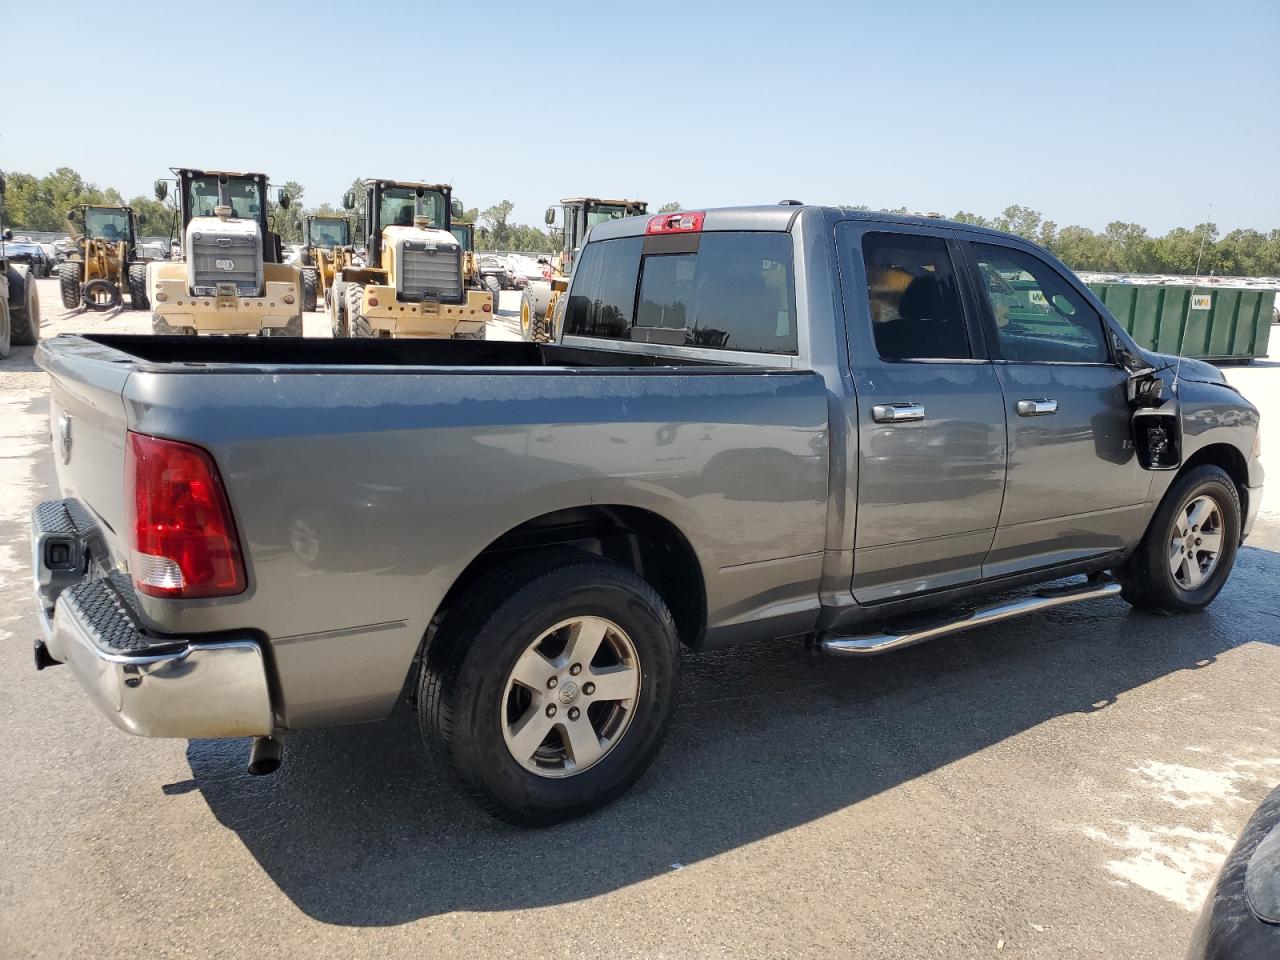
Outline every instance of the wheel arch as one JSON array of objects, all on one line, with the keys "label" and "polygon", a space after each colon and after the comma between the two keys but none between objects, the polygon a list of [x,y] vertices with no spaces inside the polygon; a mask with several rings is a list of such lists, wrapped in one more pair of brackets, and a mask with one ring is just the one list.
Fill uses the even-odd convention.
[{"label": "wheel arch", "polygon": [[1232,480],[1240,499],[1242,520],[1248,515],[1249,481],[1248,463],[1246,458],[1239,448],[1229,442],[1215,442],[1203,446],[1186,459],[1175,475],[1169,486],[1172,487],[1183,475],[1200,466],[1211,465],[1217,466],[1224,470]]},{"label": "wheel arch", "polygon": [[672,521],[646,508],[623,505],[595,504],[557,509],[530,519],[500,535],[479,552],[453,581],[432,618],[437,622],[479,578],[498,565],[522,553],[568,547],[599,555],[623,565],[653,585],[671,610],[682,644],[697,648],[705,632],[707,615],[706,584],[701,564],[687,536]]}]

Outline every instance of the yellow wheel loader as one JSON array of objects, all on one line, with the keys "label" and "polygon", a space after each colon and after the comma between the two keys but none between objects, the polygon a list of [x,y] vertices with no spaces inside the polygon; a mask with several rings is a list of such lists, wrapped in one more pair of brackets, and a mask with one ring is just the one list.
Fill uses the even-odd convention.
[{"label": "yellow wheel loader", "polygon": [[[464,250],[450,230],[453,218],[461,215],[462,205],[452,198],[450,185],[374,179],[364,180],[364,220],[368,229],[366,265],[346,267],[338,272],[331,296],[330,322],[335,336],[482,339],[494,308],[491,293],[468,286],[464,273]],[[355,209],[358,197],[349,191],[343,199],[345,209]]]},{"label": "yellow wheel loader", "polygon": [[[263,174],[174,168],[175,180],[156,181],[156,199],[166,199],[171,181],[176,183],[175,201],[181,232],[181,259],[149,262],[146,267],[146,288],[151,303],[153,331],[157,334],[245,334],[269,336],[303,336],[300,268],[282,263],[281,241],[268,222],[268,178]],[[292,199],[282,191],[277,195],[281,208],[287,208]]]},{"label": "yellow wheel loader", "polygon": [[[551,322],[560,294],[567,290],[574,259],[591,227],[601,222],[646,214],[648,202],[636,200],[616,200],[578,197],[561,200],[560,206],[563,211],[563,225],[561,229],[561,249],[550,261],[542,279],[529,282],[522,294],[520,312],[520,327],[522,340],[548,343],[555,335]],[[545,221],[550,228],[556,225],[556,206],[546,210]]]},{"label": "yellow wheel loader", "polygon": [[332,287],[337,271],[353,265],[352,231],[350,220],[344,217],[330,216],[306,216],[302,222],[303,248],[300,256],[303,310],[314,311],[318,303],[328,303],[328,294]]},{"label": "yellow wheel loader", "polygon": [[71,212],[67,217],[74,248],[66,260],[59,265],[60,294],[64,308],[73,309],[83,306],[91,310],[102,311],[120,307],[127,289],[133,310],[146,310],[149,306],[146,285],[146,264],[139,259],[137,245],[139,219],[128,206],[86,205]]},{"label": "yellow wheel loader", "polygon": [[487,277],[482,274],[478,256],[475,250],[475,224],[454,222],[451,226],[451,231],[463,249],[463,274],[465,283],[468,288],[489,292],[493,298],[493,315],[497,315],[499,307],[499,298],[502,287],[500,282],[494,277]]}]

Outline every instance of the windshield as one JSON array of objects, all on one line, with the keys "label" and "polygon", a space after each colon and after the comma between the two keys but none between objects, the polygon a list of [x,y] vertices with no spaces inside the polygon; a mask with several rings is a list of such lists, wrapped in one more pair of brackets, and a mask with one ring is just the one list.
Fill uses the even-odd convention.
[{"label": "windshield", "polygon": [[410,187],[383,187],[379,212],[379,222],[382,227],[397,225],[402,226],[412,226],[415,213],[415,204],[416,194],[421,190],[423,195],[419,201],[421,205],[420,213],[428,218],[428,226],[437,229],[443,229],[446,221],[445,217],[447,206],[442,192]]},{"label": "windshield", "polygon": [[458,242],[463,251],[468,252],[472,251],[472,233],[469,225],[455,225],[451,227],[451,231]]},{"label": "windshield", "polygon": [[97,238],[115,241],[126,239],[129,235],[128,214],[124,210],[96,208],[88,208],[85,212],[85,235],[91,238]]},{"label": "windshield", "polygon": [[601,204],[592,206],[586,213],[586,225],[588,229],[600,223],[623,218],[627,216],[627,207],[620,205],[607,205]]},{"label": "windshield", "polygon": [[[227,189],[230,204],[233,210],[234,217],[258,220],[261,212],[261,193],[259,184],[250,180],[229,178]],[[189,210],[189,217],[215,216],[215,207],[219,204],[218,181],[217,176],[193,177],[190,183]]]},{"label": "windshield", "polygon": [[310,245],[327,248],[349,244],[349,223],[344,219],[337,218],[331,219],[324,219],[316,218],[309,223],[307,241]]}]

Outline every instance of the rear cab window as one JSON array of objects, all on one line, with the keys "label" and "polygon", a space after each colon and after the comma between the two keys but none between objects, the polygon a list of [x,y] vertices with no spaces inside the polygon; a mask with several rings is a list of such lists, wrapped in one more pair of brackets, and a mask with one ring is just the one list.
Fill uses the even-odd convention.
[{"label": "rear cab window", "polygon": [[575,269],[564,319],[564,335],[755,353],[797,355],[798,342],[791,234],[780,232],[726,231],[620,238],[587,244]]}]

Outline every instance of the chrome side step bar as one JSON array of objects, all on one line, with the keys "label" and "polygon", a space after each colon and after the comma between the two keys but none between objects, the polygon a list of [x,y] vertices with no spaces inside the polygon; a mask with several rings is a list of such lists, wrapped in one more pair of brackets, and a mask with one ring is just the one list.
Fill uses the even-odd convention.
[{"label": "chrome side step bar", "polygon": [[820,647],[823,652],[841,656],[872,656],[914,645],[938,637],[1060,606],[1120,595],[1121,587],[1116,581],[1090,581],[1083,586],[1041,591],[1036,594],[978,608],[956,619],[908,631],[852,636],[828,635],[821,640]]}]

